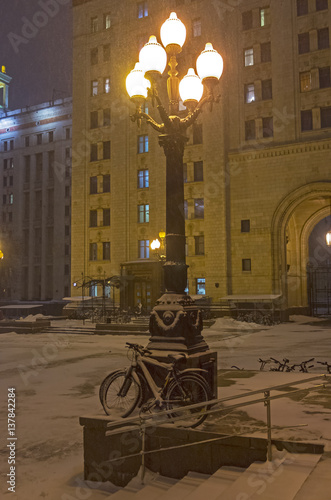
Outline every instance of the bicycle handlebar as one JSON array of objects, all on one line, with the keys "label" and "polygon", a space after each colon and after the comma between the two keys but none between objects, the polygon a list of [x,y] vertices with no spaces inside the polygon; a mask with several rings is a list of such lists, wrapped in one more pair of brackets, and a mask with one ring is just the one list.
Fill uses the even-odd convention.
[{"label": "bicycle handlebar", "polygon": [[140,353],[141,355],[146,354],[152,354],[152,351],[151,351],[143,346],[142,345],[126,342],[126,346],[127,348],[132,349]]}]

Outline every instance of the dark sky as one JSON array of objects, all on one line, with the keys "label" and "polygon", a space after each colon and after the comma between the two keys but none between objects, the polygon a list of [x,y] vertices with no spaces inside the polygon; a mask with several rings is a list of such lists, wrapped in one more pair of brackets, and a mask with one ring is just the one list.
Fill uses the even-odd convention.
[{"label": "dark sky", "polygon": [[0,66],[5,65],[7,74],[13,78],[10,88],[9,97],[9,109],[15,109],[29,105],[38,104],[52,99],[53,89],[57,90],[55,98],[72,96],[72,0],[1,0],[0,37]]}]

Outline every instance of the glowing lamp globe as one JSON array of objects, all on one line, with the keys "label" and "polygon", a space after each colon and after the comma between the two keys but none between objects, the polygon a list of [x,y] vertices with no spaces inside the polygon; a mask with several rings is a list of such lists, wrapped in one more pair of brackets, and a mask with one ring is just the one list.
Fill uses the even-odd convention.
[{"label": "glowing lamp globe", "polygon": [[167,64],[167,55],[163,47],[157,41],[156,36],[150,36],[149,40],[140,51],[139,56],[139,61],[143,68],[146,73],[151,72],[162,74],[164,71]]},{"label": "glowing lamp globe", "polygon": [[160,247],[160,241],[157,239],[156,239],[152,241],[150,245],[151,249],[154,250],[159,249]]},{"label": "glowing lamp globe", "polygon": [[129,95],[131,99],[147,99],[147,90],[150,86],[150,82],[144,77],[144,72],[140,63],[136,63],[135,67],[129,74],[126,79],[126,88]]},{"label": "glowing lamp globe", "polygon": [[201,81],[199,77],[195,73],[194,68],[189,68],[187,75],[180,81],[179,88],[180,96],[185,106],[189,102],[195,102],[195,103],[199,102],[203,94],[203,86]]},{"label": "glowing lamp globe", "polygon": [[327,246],[331,246],[331,231],[329,231],[326,235],[326,242]]},{"label": "glowing lamp globe", "polygon": [[176,13],[172,12],[169,18],[165,21],[161,27],[160,35],[163,46],[167,48],[167,47],[172,45],[176,45],[182,48],[186,38],[186,29],[184,24],[177,17]]},{"label": "glowing lamp globe", "polygon": [[222,74],[223,70],[223,60],[221,56],[213,47],[211,43],[207,43],[204,49],[198,57],[196,62],[197,72],[202,82],[206,79],[215,79],[219,80]]}]

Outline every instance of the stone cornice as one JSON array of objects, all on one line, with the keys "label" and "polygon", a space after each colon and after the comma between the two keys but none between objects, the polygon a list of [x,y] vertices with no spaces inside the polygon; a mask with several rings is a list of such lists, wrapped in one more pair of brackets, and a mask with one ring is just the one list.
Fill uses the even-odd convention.
[{"label": "stone cornice", "polygon": [[328,150],[331,150],[331,138],[318,140],[313,141],[287,144],[273,147],[260,145],[256,149],[252,149],[243,151],[229,151],[228,156],[230,161],[242,162],[283,156],[303,154]]}]

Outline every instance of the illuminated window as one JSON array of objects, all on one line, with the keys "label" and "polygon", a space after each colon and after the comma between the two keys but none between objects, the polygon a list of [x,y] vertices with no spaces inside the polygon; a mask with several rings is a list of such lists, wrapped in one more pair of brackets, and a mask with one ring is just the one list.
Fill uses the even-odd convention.
[{"label": "illuminated window", "polygon": [[250,103],[255,101],[255,88],[254,83],[250,83],[245,85],[245,101],[246,103]]},{"label": "illuminated window", "polygon": [[329,48],[329,28],[327,27],[325,28],[324,28],[317,30],[318,45],[318,49],[320,50]]},{"label": "illuminated window", "polygon": [[313,129],[313,123],[312,114],[312,110],[303,110],[305,111],[301,111],[301,131],[308,131]]},{"label": "illuminated window", "polygon": [[244,63],[245,67],[254,65],[254,59],[253,48],[249,48],[244,50]]},{"label": "illuminated window", "polygon": [[201,19],[196,19],[192,21],[192,33],[193,37],[197,37],[201,36]]},{"label": "illuminated window", "polygon": [[149,187],[149,170],[147,169],[143,169],[145,170],[139,170],[137,174],[137,187],[140,189]]},{"label": "illuminated window", "polygon": [[111,25],[111,15],[109,13],[105,13],[103,17],[103,21],[104,29],[110,29]]},{"label": "illuminated window", "polygon": [[195,255],[204,255],[204,236],[202,235],[198,236],[196,236],[194,237],[195,241]]},{"label": "illuminated window", "polygon": [[139,19],[142,18],[147,17],[148,15],[148,2],[139,2],[137,6],[137,14]]},{"label": "illuminated window", "polygon": [[311,90],[312,89],[311,80],[311,75],[310,71],[306,71],[308,72],[304,72],[300,73],[300,91],[303,92],[307,92]]},{"label": "illuminated window", "polygon": [[203,219],[204,217],[204,199],[194,199],[194,217],[196,218]]},{"label": "illuminated window", "polygon": [[309,32],[305,32],[298,35],[298,53],[301,54],[308,53],[310,50],[310,45]]},{"label": "illuminated window", "polygon": [[91,83],[91,95],[93,96],[97,96],[98,94],[98,80],[93,80]]},{"label": "illuminated window", "polygon": [[297,16],[307,15],[308,13],[308,0],[297,0]]},{"label": "illuminated window", "polygon": [[104,80],[104,91],[107,95],[110,91],[110,79],[109,77],[105,77]]},{"label": "illuminated window", "polygon": [[242,259],[242,271],[249,272],[251,271],[251,259],[249,259],[245,258],[247,259]]},{"label": "illuminated window", "polygon": [[252,140],[256,138],[256,133],[255,120],[248,120],[246,121],[245,122],[245,140]]},{"label": "illuminated window", "polygon": [[251,9],[250,11],[242,12],[242,28],[243,30],[247,30],[252,29],[253,25],[253,14]]},{"label": "illuminated window", "polygon": [[319,87],[322,88],[327,88],[331,86],[330,71],[330,67],[328,66],[329,67],[319,68]]},{"label": "illuminated window", "polygon": [[149,258],[149,240],[139,240],[138,243],[138,258],[142,258],[141,259],[145,258]]},{"label": "illuminated window", "polygon": [[92,17],[91,20],[91,33],[95,33],[98,32],[98,17]]},{"label": "illuminated window", "polygon": [[138,205],[138,223],[148,223],[149,221],[149,204],[140,204],[142,205]]},{"label": "illuminated window", "polygon": [[263,27],[270,25],[270,7],[265,7],[260,9],[260,26]]},{"label": "illuminated window", "polygon": [[205,278],[197,278],[196,281],[196,294],[199,295],[205,295],[206,291],[205,290]]},{"label": "illuminated window", "polygon": [[149,150],[149,142],[148,135],[139,135],[138,138],[137,150],[138,154],[143,153],[147,153]]},{"label": "illuminated window", "polygon": [[270,79],[266,80],[262,80],[262,100],[267,100],[272,99],[272,80]]}]

